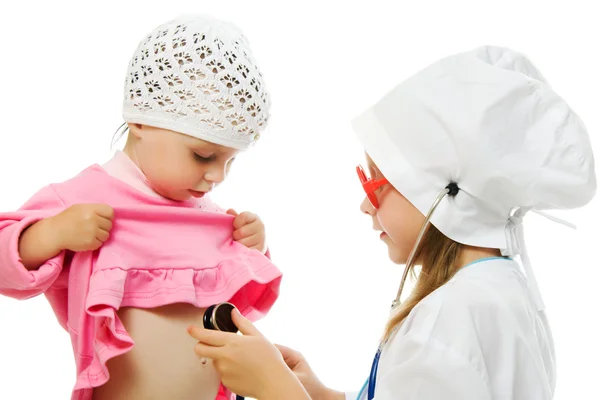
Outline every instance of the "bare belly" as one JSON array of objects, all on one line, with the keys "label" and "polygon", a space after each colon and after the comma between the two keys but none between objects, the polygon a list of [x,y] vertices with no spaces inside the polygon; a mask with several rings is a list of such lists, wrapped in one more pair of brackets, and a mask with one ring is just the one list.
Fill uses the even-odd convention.
[{"label": "bare belly", "polygon": [[215,400],[220,384],[219,376],[210,361],[204,366],[193,350],[197,341],[188,335],[186,329],[191,324],[201,325],[204,309],[199,309],[189,304],[179,303],[151,309],[122,308],[117,313],[135,344],[132,350],[107,362],[110,375],[109,381],[104,385],[94,390],[93,400]]}]

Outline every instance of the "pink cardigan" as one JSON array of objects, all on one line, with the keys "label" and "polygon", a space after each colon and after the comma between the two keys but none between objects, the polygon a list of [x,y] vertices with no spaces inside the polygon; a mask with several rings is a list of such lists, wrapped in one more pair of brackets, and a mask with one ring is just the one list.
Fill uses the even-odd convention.
[{"label": "pink cardigan", "polygon": [[[232,216],[225,214],[206,198],[177,202],[146,193],[107,172],[112,171],[96,164],[87,168],[70,180],[44,187],[15,212],[0,213],[0,294],[19,299],[26,299],[44,293],[51,305],[61,326],[70,333],[76,362],[77,376],[72,399],[91,400],[92,389],[108,381],[107,360],[130,350],[134,344],[114,312],[122,306],[149,308],[177,302],[189,303],[201,308],[223,301],[230,301],[238,307],[243,315],[254,321],[264,317],[277,299],[282,274],[267,256],[233,241]],[[103,203],[111,205],[116,210],[111,237],[98,251],[74,253],[63,251],[34,271],[26,270],[18,255],[18,241],[23,230],[40,219],[54,215],[77,203]]]}]

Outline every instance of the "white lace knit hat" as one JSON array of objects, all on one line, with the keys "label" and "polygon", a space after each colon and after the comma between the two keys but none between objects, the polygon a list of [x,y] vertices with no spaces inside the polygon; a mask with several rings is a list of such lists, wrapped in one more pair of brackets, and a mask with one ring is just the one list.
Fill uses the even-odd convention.
[{"label": "white lace knit hat", "polygon": [[258,140],[269,118],[270,102],[262,76],[252,56],[248,42],[239,28],[232,24],[203,15],[185,15],[162,25],[153,30],[138,46],[130,62],[125,83],[123,115],[126,122],[143,124],[179,132],[213,143],[243,150]]}]

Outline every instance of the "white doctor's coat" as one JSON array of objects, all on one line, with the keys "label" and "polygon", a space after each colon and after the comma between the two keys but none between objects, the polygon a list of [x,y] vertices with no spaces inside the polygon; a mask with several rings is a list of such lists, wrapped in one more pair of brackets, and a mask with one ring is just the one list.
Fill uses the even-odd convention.
[{"label": "white doctor's coat", "polygon": [[[544,313],[537,311],[529,295],[526,279],[516,261],[508,259],[491,259],[470,265],[462,269],[446,284],[421,301],[411,312],[404,323],[384,348],[380,361],[376,383],[375,400],[545,400],[552,399],[556,380],[553,340]],[[355,400],[359,393],[347,393],[345,398]],[[366,391],[360,399],[367,399]]]}]

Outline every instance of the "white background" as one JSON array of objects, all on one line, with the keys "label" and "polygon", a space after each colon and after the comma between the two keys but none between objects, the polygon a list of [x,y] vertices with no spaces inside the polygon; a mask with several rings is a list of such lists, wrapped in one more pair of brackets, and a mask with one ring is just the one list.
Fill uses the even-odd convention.
[{"label": "white background", "polygon": [[[363,195],[353,169],[363,156],[349,125],[352,117],[375,101],[399,81],[445,55],[486,44],[508,46],[528,54],[556,90],[573,106],[588,126],[597,156],[600,152],[598,84],[600,28],[591,2],[571,1],[554,6],[542,1],[362,1],[354,3],[343,1],[126,1],[117,3],[50,1],[3,3],[0,13],[0,98],[2,114],[0,145],[0,212],[16,209],[43,185],[67,179],[90,164],[109,159],[112,134],[122,122],[120,112],[123,80],[130,56],[143,36],[157,25],[184,12],[204,12],[236,22],[247,34],[273,99],[271,123],[257,147],[238,160],[229,178],[214,196],[223,206],[260,213],[266,224],[274,261],[285,273],[280,299],[270,315],[257,325],[274,341],[300,349],[326,384],[340,390],[358,390],[365,378],[402,271],[388,260],[386,249],[358,209]],[[554,331],[558,363],[557,399],[593,398],[598,394],[598,285],[600,273],[595,236],[600,214],[598,198],[585,209],[557,214],[579,225],[576,232],[535,216],[526,218],[527,241]],[[68,335],[60,328],[44,296],[22,302],[0,297],[0,399],[68,399],[76,374]]]}]

